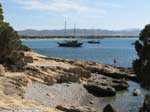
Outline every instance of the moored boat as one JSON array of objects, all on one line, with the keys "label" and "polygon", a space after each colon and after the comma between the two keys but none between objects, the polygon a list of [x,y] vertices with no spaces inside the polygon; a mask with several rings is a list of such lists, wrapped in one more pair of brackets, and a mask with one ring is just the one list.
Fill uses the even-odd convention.
[{"label": "moored boat", "polygon": [[61,47],[81,47],[83,43],[81,42],[76,41],[78,40],[73,40],[71,41],[67,41],[60,43],[58,41],[58,45]]},{"label": "moored boat", "polygon": [[93,44],[99,44],[101,42],[99,41],[91,40],[89,41],[88,42],[88,43]]}]

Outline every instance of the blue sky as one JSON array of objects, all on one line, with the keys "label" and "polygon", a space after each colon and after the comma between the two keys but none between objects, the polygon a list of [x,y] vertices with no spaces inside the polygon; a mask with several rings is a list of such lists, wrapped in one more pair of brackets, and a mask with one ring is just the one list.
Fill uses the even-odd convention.
[{"label": "blue sky", "polygon": [[79,28],[85,28],[90,29],[88,28],[103,29],[108,29],[113,30],[133,28],[143,28],[145,24],[146,24],[150,23],[150,0],[0,0],[3,5],[5,20],[11,24],[16,30],[31,29],[35,29],[39,30],[44,29],[60,29],[64,28],[64,22],[66,19],[67,23],[67,28],[73,28],[74,24],[76,24],[78,29]]}]

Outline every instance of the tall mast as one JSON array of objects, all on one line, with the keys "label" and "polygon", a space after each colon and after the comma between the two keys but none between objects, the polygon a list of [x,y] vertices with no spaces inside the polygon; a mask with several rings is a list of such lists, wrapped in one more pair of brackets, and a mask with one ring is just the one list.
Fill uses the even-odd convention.
[{"label": "tall mast", "polygon": [[64,36],[66,36],[66,32],[67,22],[65,20],[64,32]]},{"label": "tall mast", "polygon": [[76,24],[74,24],[74,37],[76,34]]}]

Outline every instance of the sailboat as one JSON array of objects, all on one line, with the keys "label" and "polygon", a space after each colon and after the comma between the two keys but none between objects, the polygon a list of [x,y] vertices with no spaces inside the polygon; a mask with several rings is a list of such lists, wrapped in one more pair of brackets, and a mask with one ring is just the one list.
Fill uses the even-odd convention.
[{"label": "sailboat", "polygon": [[[78,42],[78,40],[69,40],[65,41],[60,43],[61,42],[56,43],[61,47],[81,47],[83,43],[82,42]],[[66,22],[65,20],[65,25],[64,36],[66,36]],[[75,37],[76,30],[74,25],[74,35]]]}]

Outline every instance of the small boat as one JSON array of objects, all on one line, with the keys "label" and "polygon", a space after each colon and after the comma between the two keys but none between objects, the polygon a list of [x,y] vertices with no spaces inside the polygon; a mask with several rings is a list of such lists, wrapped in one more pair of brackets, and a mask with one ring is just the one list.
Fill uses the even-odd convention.
[{"label": "small boat", "polygon": [[88,42],[88,43],[93,44],[99,44],[101,42],[99,41],[91,40],[89,41]]},{"label": "small boat", "polygon": [[73,40],[71,41],[67,41],[60,43],[58,41],[58,45],[61,47],[81,47],[83,43],[81,42],[76,41],[78,40]]}]

